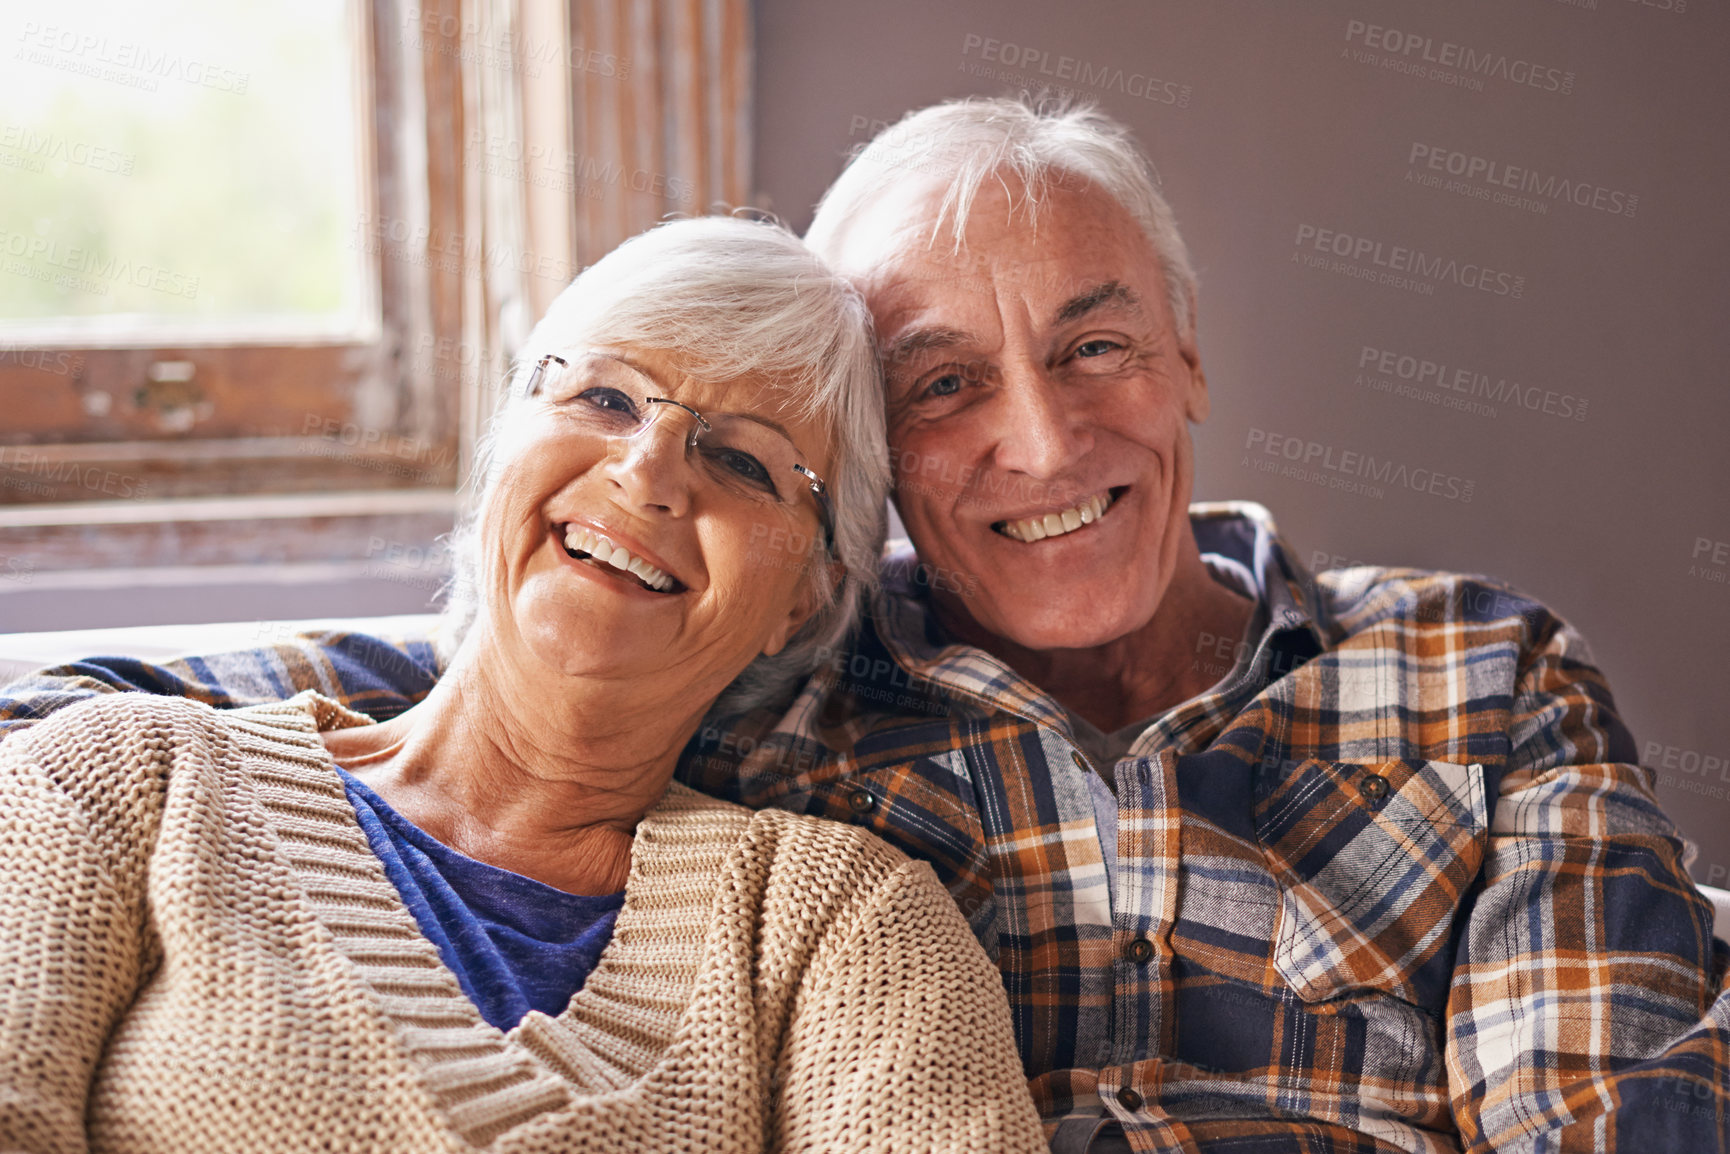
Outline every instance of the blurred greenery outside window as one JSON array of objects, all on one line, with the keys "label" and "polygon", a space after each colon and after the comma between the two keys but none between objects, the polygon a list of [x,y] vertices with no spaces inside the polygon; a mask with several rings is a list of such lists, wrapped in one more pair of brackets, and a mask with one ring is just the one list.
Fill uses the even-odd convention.
[{"label": "blurred greenery outside window", "polygon": [[22,0],[0,14],[0,523],[8,506],[279,493],[449,487],[454,476],[454,433],[430,425],[404,316],[412,298],[424,313],[428,270],[386,252],[391,231],[408,232],[404,204],[424,204],[429,194],[427,156],[397,138],[425,123],[415,9],[394,0],[152,0]]},{"label": "blurred greenery outside window", "polygon": [[11,6],[12,46],[0,78],[0,253],[0,316],[12,341],[36,332],[103,337],[171,328],[182,332],[362,336],[377,326],[361,250],[351,243],[363,200],[355,25],[346,0],[255,1],[239,5],[211,0],[155,0],[147,6],[110,0],[54,0]]}]

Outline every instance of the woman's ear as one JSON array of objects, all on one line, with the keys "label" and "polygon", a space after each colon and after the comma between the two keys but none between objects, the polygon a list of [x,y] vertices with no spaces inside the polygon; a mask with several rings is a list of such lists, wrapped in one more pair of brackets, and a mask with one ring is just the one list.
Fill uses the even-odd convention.
[{"label": "woman's ear", "polygon": [[823,560],[812,560],[809,564],[809,576],[801,584],[799,592],[790,611],[777,622],[763,648],[762,656],[772,656],[780,652],[823,604],[832,603],[845,577],[845,568],[838,560],[827,558]]}]

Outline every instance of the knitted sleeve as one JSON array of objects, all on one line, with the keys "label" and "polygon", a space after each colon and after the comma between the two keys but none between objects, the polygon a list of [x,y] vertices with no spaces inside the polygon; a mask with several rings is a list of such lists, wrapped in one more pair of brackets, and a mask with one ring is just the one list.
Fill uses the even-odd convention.
[{"label": "knitted sleeve", "polygon": [[130,742],[116,742],[113,724],[83,725],[74,714],[90,715],[85,706],[0,746],[0,1150],[33,1152],[85,1151],[85,1107],[93,1071],[112,1030],[134,996],[146,965],[143,941],[144,831],[160,802],[159,775],[168,745],[161,734],[134,730]]},{"label": "knitted sleeve", "polygon": [[776,1072],[779,1092],[769,1148],[787,1151],[1047,1151],[1018,1055],[1000,977],[927,863],[907,861],[891,872],[862,908],[814,958],[795,1005]]}]

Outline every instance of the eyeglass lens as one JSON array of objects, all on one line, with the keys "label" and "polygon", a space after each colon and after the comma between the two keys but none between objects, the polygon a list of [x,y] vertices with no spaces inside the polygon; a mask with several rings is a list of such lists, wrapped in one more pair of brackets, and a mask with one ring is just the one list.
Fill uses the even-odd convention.
[{"label": "eyeglass lens", "polygon": [[690,409],[661,397],[661,386],[631,366],[613,357],[592,354],[571,359],[567,367],[549,362],[539,382],[539,392],[570,418],[606,436],[624,439],[638,436],[657,420],[671,420],[683,426],[686,446],[706,476],[732,493],[761,500],[772,497],[795,502],[800,488],[808,484],[794,467],[803,463],[797,449],[784,434],[754,416],[704,410],[699,420]]}]

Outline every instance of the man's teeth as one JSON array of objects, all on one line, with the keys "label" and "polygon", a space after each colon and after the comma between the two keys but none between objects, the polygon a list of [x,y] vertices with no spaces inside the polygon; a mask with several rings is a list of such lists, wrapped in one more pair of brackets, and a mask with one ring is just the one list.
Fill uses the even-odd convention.
[{"label": "man's teeth", "polygon": [[567,527],[564,543],[568,551],[587,553],[596,561],[632,574],[657,591],[670,592],[677,583],[671,576],[614,543],[609,539],[580,526],[572,525]]},{"label": "man's teeth", "polygon": [[1061,511],[1025,519],[1002,522],[1000,531],[1011,538],[1025,542],[1032,542],[1069,533],[1099,519],[1111,505],[1109,494],[1101,493],[1085,500],[1078,505]]}]

